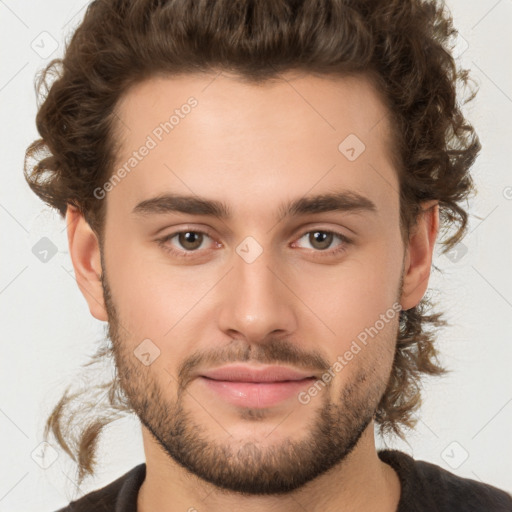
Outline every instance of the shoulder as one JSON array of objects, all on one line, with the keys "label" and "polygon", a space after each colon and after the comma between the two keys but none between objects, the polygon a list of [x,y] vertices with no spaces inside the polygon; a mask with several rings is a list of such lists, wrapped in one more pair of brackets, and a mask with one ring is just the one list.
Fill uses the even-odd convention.
[{"label": "shoulder", "polygon": [[402,493],[398,512],[405,510],[411,511],[448,512],[462,511],[467,512],[512,512],[512,496],[504,491],[485,483],[466,478],[460,477],[434,464],[425,461],[417,460],[402,452],[394,450],[385,450],[379,452],[380,459],[393,467],[398,474],[402,487]]},{"label": "shoulder", "polygon": [[136,505],[138,492],[144,480],[146,471],[146,464],[142,463],[132,469],[114,481],[102,488],[89,493],[72,502],[67,506],[55,512],[113,512],[116,510],[131,511],[136,512]]}]

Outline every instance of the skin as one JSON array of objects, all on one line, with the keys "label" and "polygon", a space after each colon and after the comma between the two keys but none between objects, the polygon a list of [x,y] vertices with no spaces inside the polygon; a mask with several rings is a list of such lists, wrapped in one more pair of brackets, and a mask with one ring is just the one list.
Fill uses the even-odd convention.
[{"label": "skin", "polygon": [[[373,415],[390,376],[398,326],[398,313],[378,333],[307,405],[293,397],[266,409],[234,406],[204,387],[196,372],[235,361],[249,361],[253,366],[276,363],[321,374],[349,349],[352,341],[398,301],[404,310],[416,306],[426,292],[439,221],[436,201],[426,202],[406,245],[402,241],[399,224],[398,176],[390,160],[392,148],[385,106],[365,77],[336,78],[286,74],[272,83],[246,84],[225,72],[146,80],[129,91],[117,106],[120,167],[155,128],[192,95],[199,103],[108,195],[104,246],[77,210],[70,206],[67,213],[69,246],[77,281],[94,317],[108,323],[123,388],[141,422],[147,473],[138,497],[138,510],[263,511],[336,511],[395,511],[400,497],[400,483],[394,470],[379,459],[375,447]],[[225,201],[234,214],[229,220],[179,213],[136,215],[131,211],[141,201],[169,192]],[[377,211],[335,211],[292,216],[276,221],[277,208],[283,201],[341,190],[355,191],[373,201]],[[167,252],[156,240],[182,230],[209,233],[191,249],[178,235],[164,243],[180,252],[194,253],[188,260]],[[337,148],[348,134],[356,134],[367,148],[355,161],[349,161]],[[161,353],[148,367],[134,356],[134,350],[148,337]],[[249,264],[235,249],[249,235],[257,241],[263,252]],[[316,231],[341,233],[352,241],[345,244],[335,236],[326,249],[311,236]]]}]

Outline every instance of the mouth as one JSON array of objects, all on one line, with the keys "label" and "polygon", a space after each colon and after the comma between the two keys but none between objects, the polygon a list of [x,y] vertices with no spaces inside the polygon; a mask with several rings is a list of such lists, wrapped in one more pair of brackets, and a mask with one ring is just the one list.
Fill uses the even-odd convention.
[{"label": "mouth", "polygon": [[215,397],[238,407],[263,408],[275,406],[297,396],[300,391],[308,387],[316,380],[316,376],[308,372],[299,371],[291,368],[277,366],[263,367],[252,367],[237,365],[215,369],[205,372],[198,378],[202,383]]},{"label": "mouth", "polygon": [[221,399],[238,407],[261,408],[265,408],[278,405],[293,398],[297,398],[298,393],[308,387],[316,380],[314,377],[297,380],[265,382],[253,382],[225,381],[212,379],[205,377],[200,377],[207,389],[214,393],[216,397]]},{"label": "mouth", "polygon": [[202,372],[201,376],[215,380],[226,381],[265,383],[291,381],[296,381],[315,377],[314,372],[306,372],[283,366],[251,366],[238,364],[234,365],[226,366]]}]

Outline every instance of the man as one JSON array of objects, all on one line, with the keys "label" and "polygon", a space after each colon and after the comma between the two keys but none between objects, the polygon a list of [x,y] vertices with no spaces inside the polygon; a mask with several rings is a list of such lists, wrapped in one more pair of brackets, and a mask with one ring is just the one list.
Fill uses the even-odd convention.
[{"label": "man", "polygon": [[42,137],[27,150],[30,157],[48,150],[26,174],[31,188],[66,217],[70,252],[78,284],[94,317],[107,323],[112,346],[99,356],[114,355],[117,374],[109,390],[111,415],[81,422],[76,444],[66,423],[66,407],[83,396],[63,397],[46,424],[61,445],[79,464],[79,480],[93,472],[95,443],[102,428],[121,411],[132,411],[140,418],[146,460],[108,486],[80,498],[62,510],[187,511],[449,511],[512,510],[512,497],[492,486],[459,477],[397,451],[376,451],[374,428],[402,434],[420,403],[418,382],[422,374],[440,375],[432,329],[444,324],[440,314],[428,314],[427,290],[433,251],[441,224],[456,230],[444,243],[447,250],[465,233],[467,213],[459,204],[473,188],[469,170],[481,146],[458,108],[454,86],[463,79],[445,49],[452,23],[439,6],[418,1],[273,1],[151,2],[147,0],[105,0],[92,2],[65,53],[61,73],[38,112],[37,125]]}]

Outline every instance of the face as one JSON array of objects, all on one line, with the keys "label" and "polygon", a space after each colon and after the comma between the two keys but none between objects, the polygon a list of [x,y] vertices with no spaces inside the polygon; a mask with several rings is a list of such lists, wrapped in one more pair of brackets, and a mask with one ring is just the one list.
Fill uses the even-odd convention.
[{"label": "face", "polygon": [[[103,292],[121,385],[137,415],[163,453],[200,478],[227,489],[253,494],[285,493],[299,487],[343,461],[369,429],[390,375],[399,321],[404,248],[400,234],[398,179],[390,160],[391,149],[385,109],[371,85],[362,78],[321,78],[303,75],[258,85],[245,84],[225,74],[151,79],[130,90],[118,105],[120,149],[116,169],[125,168],[118,181],[107,184],[105,238],[102,250]],[[205,378],[206,373],[229,364],[258,369],[277,365],[300,372],[301,378],[292,382],[239,384]],[[199,201],[175,198],[182,195]]]}]

